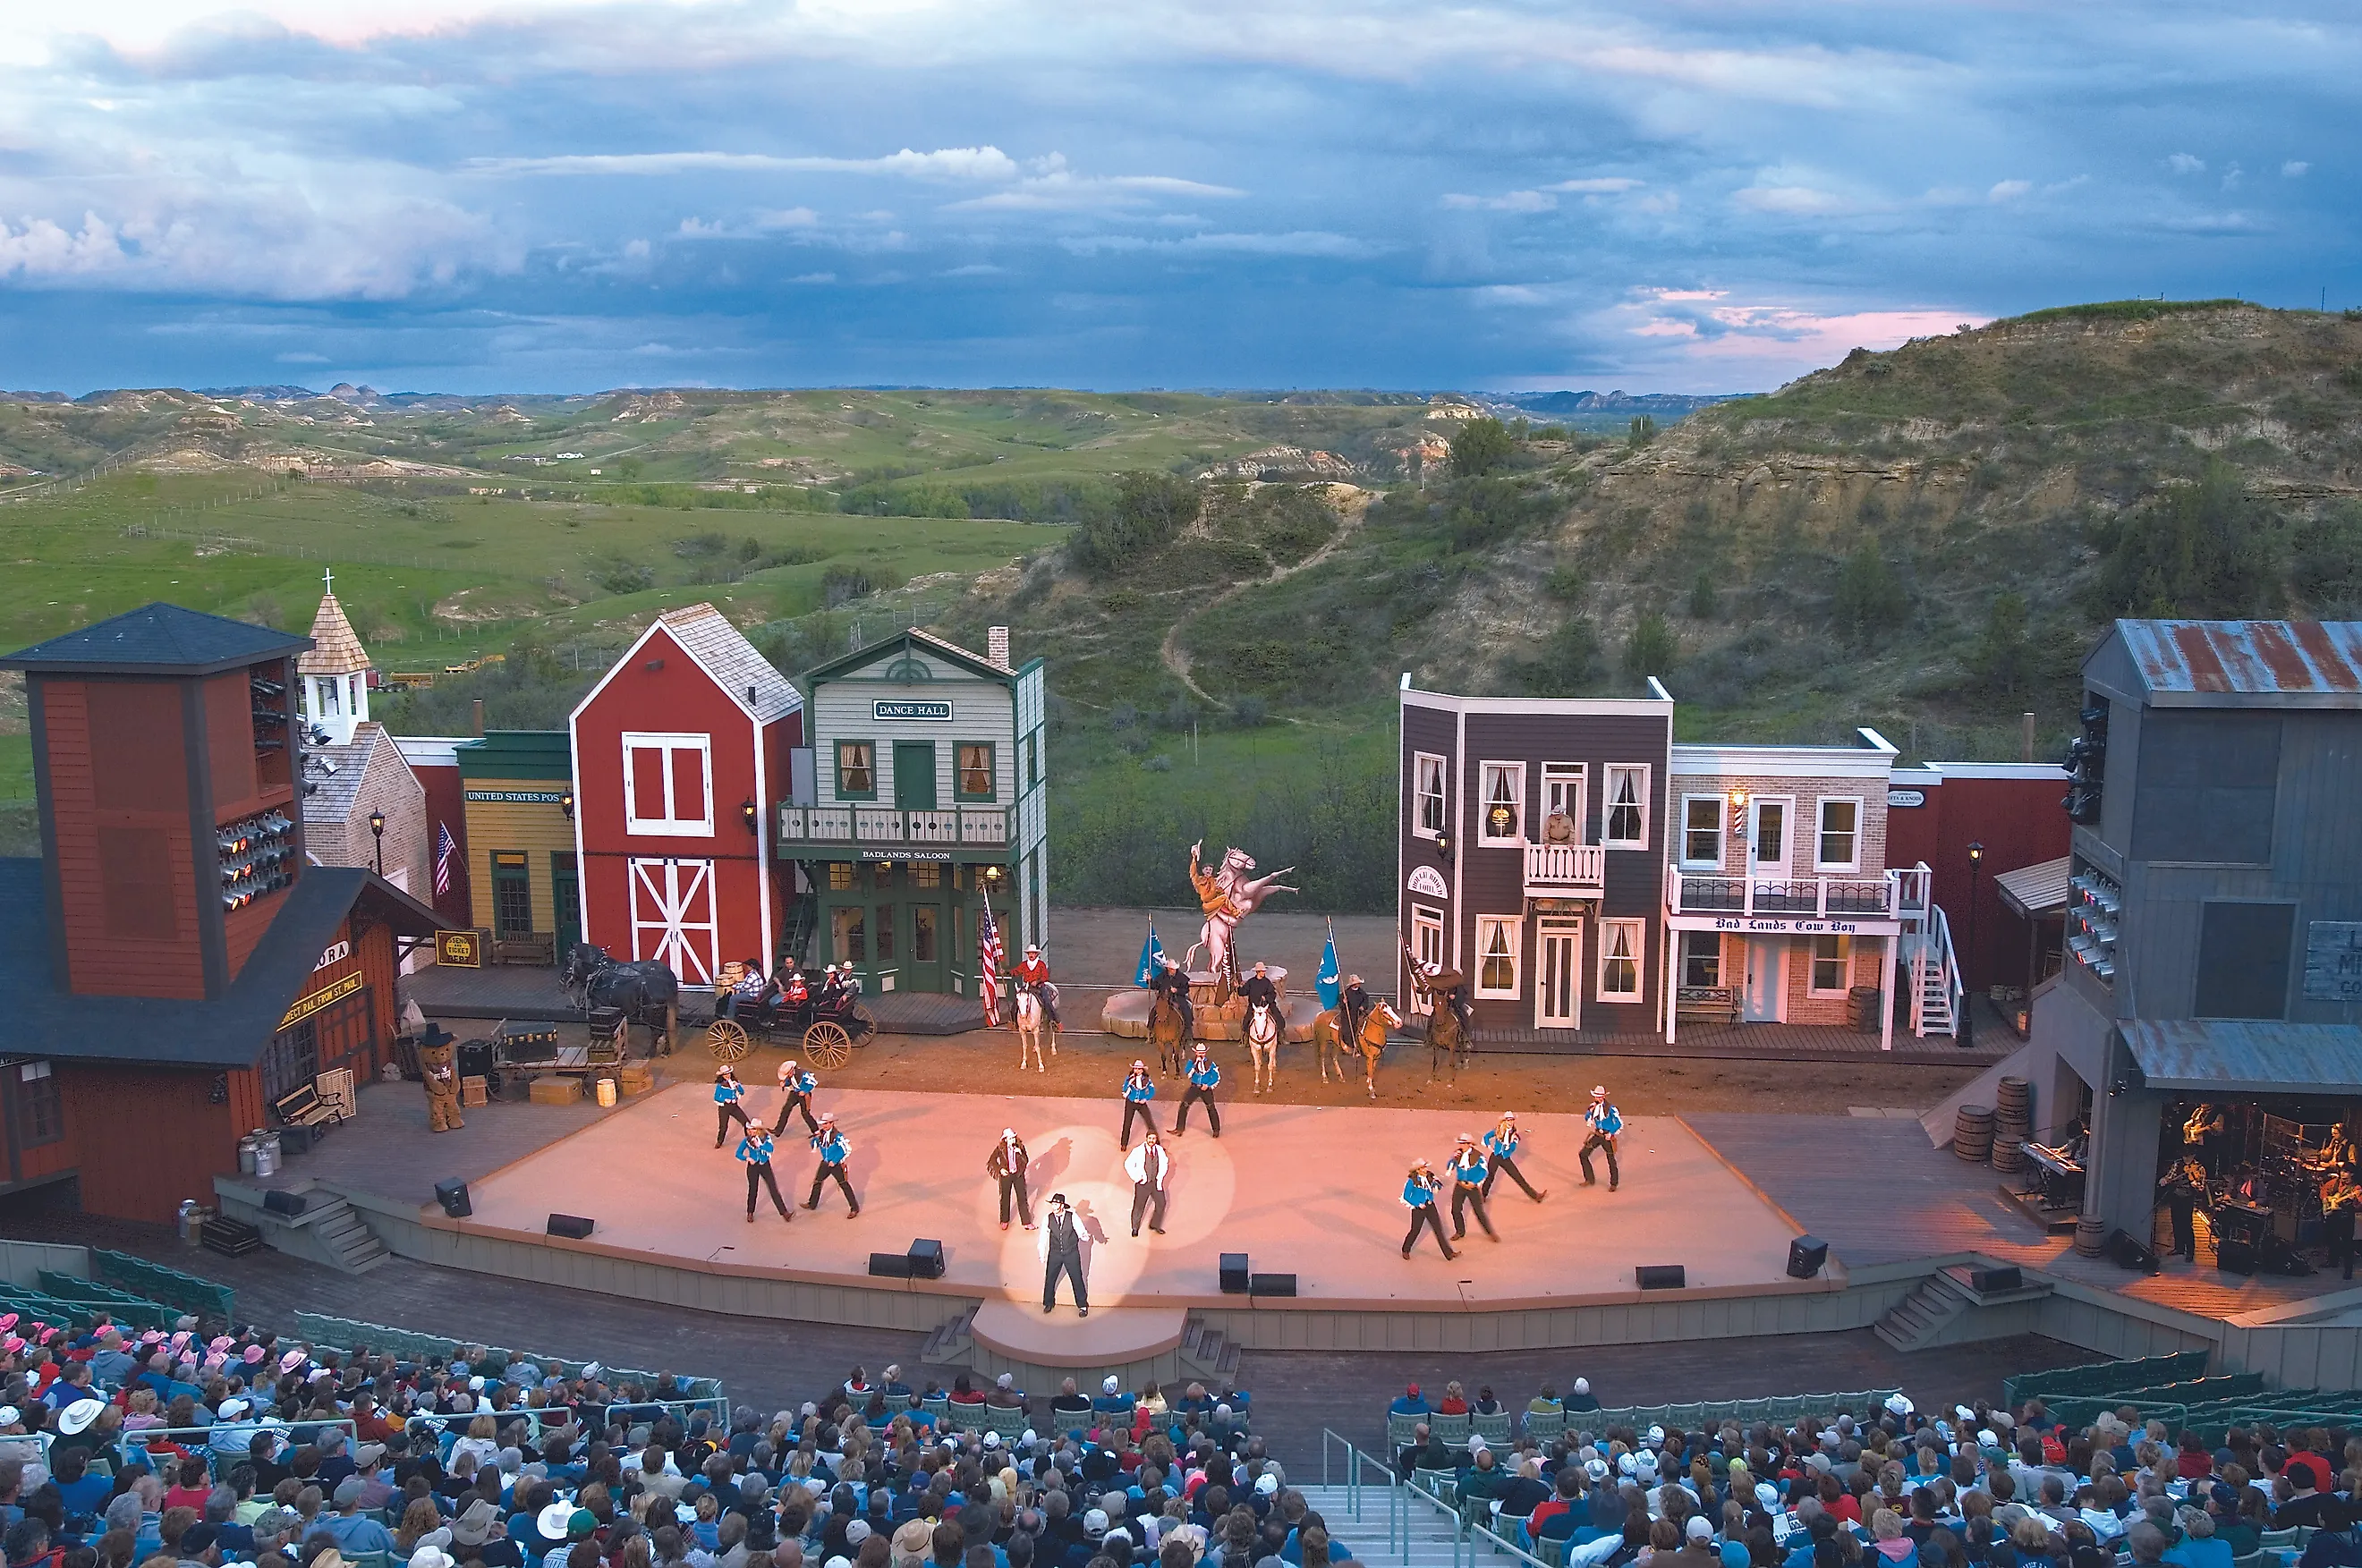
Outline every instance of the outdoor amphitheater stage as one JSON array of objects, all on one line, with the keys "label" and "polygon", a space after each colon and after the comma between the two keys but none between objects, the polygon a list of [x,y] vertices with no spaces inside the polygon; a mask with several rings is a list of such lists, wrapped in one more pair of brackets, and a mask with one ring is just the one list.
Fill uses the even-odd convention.
[{"label": "outdoor amphitheater stage", "polygon": [[[1043,1367],[1155,1365],[1175,1351],[1191,1310],[1245,1307],[1219,1290],[1220,1254],[1247,1252],[1256,1272],[1295,1275],[1295,1298],[1254,1297],[1255,1311],[1315,1314],[1510,1313],[1638,1300],[1634,1266],[1681,1264],[1688,1272],[1683,1299],[1837,1290],[1843,1275],[1797,1281],[1784,1273],[1794,1224],[1676,1118],[1633,1117],[1623,1137],[1621,1190],[1583,1186],[1576,1157],[1585,1128],[1575,1114],[1523,1113],[1520,1166],[1549,1200],[1537,1206],[1504,1179],[1490,1202],[1498,1243],[1471,1229],[1456,1262],[1447,1262],[1428,1236],[1407,1262],[1398,1253],[1408,1214],[1399,1197],[1409,1161],[1423,1155],[1441,1169],[1458,1132],[1482,1133],[1465,1113],[1231,1102],[1217,1141],[1195,1114],[1187,1135],[1168,1141],[1174,1162],[1165,1235],[1130,1236],[1131,1190],[1116,1141],[1118,1102],[849,1090],[823,1099],[854,1147],[848,1168],[863,1211],[853,1220],[833,1183],[814,1212],[800,1209],[815,1166],[798,1124],[780,1142],[777,1169],[796,1217],[784,1224],[765,1199],[752,1224],[745,1220],[743,1167],[714,1142],[716,1114],[704,1086],[691,1081],[638,1100],[471,1182],[472,1215],[452,1221],[428,1204],[422,1225],[627,1266],[642,1282],[650,1265],[674,1275],[839,1287],[880,1304],[869,1321],[926,1327],[977,1304],[964,1331],[990,1363]],[[1082,1219],[1092,1316],[1080,1321],[1065,1295],[1053,1316],[1041,1312],[1041,1234],[1002,1229],[985,1160],[1004,1124],[1028,1141],[1036,1215],[1051,1191],[1065,1192]],[[872,1278],[870,1255],[904,1252],[918,1236],[942,1241],[946,1270],[939,1281]],[[552,1212],[591,1217],[597,1228],[581,1241],[545,1234]]]}]

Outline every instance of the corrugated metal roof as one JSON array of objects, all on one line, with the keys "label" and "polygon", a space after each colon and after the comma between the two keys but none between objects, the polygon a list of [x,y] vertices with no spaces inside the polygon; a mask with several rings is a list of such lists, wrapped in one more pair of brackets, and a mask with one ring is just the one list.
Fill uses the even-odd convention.
[{"label": "corrugated metal roof", "polygon": [[2344,621],[2124,620],[2115,624],[2147,690],[2157,694],[2183,694],[2202,703],[2210,698],[2274,705],[2362,707],[2362,622]]},{"label": "corrugated metal roof", "polygon": [[2232,1091],[2362,1094],[2362,1026],[2296,1024],[2275,1021],[2191,1019],[2125,1021],[2118,1025],[2149,1087],[2161,1090]]},{"label": "corrugated metal roof", "polygon": [[1994,881],[2004,903],[2023,916],[2048,915],[2062,912],[2069,902],[2071,856],[2056,859],[1998,874]]},{"label": "corrugated metal roof", "polygon": [[766,724],[800,709],[801,698],[793,685],[775,668],[718,609],[707,602],[667,611],[657,619],[680,645],[734,698],[752,710],[757,722]]}]

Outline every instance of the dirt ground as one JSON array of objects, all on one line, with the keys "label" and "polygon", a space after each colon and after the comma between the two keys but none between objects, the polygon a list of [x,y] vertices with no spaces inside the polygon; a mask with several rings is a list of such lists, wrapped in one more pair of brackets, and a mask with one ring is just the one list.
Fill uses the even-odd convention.
[{"label": "dirt ground", "polygon": [[[1976,1076],[1980,1068],[1893,1063],[1867,1058],[1858,1063],[1508,1055],[1480,1057],[1454,1080],[1429,1081],[1429,1054],[1423,1047],[1389,1047],[1380,1066],[1378,1104],[1463,1107],[1491,1115],[1503,1109],[1579,1110],[1595,1083],[1606,1083],[1622,1112],[1639,1115],[1717,1112],[1841,1115],[1853,1107],[1924,1112]],[[1016,1042],[1009,1033],[978,1031],[954,1036],[886,1036],[856,1050],[848,1068],[822,1075],[823,1086],[999,1094],[1019,1091]],[[1098,1035],[1066,1035],[1047,1073],[1025,1073],[1022,1093],[1115,1100],[1120,1080],[1144,1043]],[[1289,1103],[1371,1104],[1362,1081],[1321,1083],[1309,1045],[1284,1047],[1275,1098]],[[1212,1047],[1225,1080],[1220,1092],[1226,1101],[1251,1093],[1250,1066],[1242,1046],[1225,1042]],[[739,1069],[742,1080],[768,1090],[784,1053],[758,1048]],[[710,1071],[696,1036],[666,1065],[674,1079]],[[1160,1100],[1175,1104],[1178,1089],[1160,1081]]]}]

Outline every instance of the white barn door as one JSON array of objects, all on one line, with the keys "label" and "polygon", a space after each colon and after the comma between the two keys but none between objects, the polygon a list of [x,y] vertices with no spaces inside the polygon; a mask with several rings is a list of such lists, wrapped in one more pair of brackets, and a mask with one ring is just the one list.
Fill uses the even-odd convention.
[{"label": "white barn door", "polygon": [[630,861],[631,921],[634,959],[655,959],[668,965],[684,984],[711,984],[719,969],[717,924],[715,919],[713,864],[710,860],[635,859]]}]

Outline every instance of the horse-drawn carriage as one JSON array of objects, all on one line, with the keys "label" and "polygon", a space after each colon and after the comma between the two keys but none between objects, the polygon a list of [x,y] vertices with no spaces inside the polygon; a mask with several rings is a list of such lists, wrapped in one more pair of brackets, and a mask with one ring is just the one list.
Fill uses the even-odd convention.
[{"label": "horse-drawn carriage", "polygon": [[822,1069],[841,1069],[849,1061],[853,1047],[866,1042],[878,1028],[874,1018],[854,995],[825,1006],[815,995],[795,1004],[778,997],[758,1004],[743,1002],[725,1013],[718,1003],[745,974],[742,964],[724,964],[717,992],[717,1010],[705,1033],[709,1050],[718,1062],[734,1063],[746,1057],[756,1037],[800,1039],[803,1058]]}]

